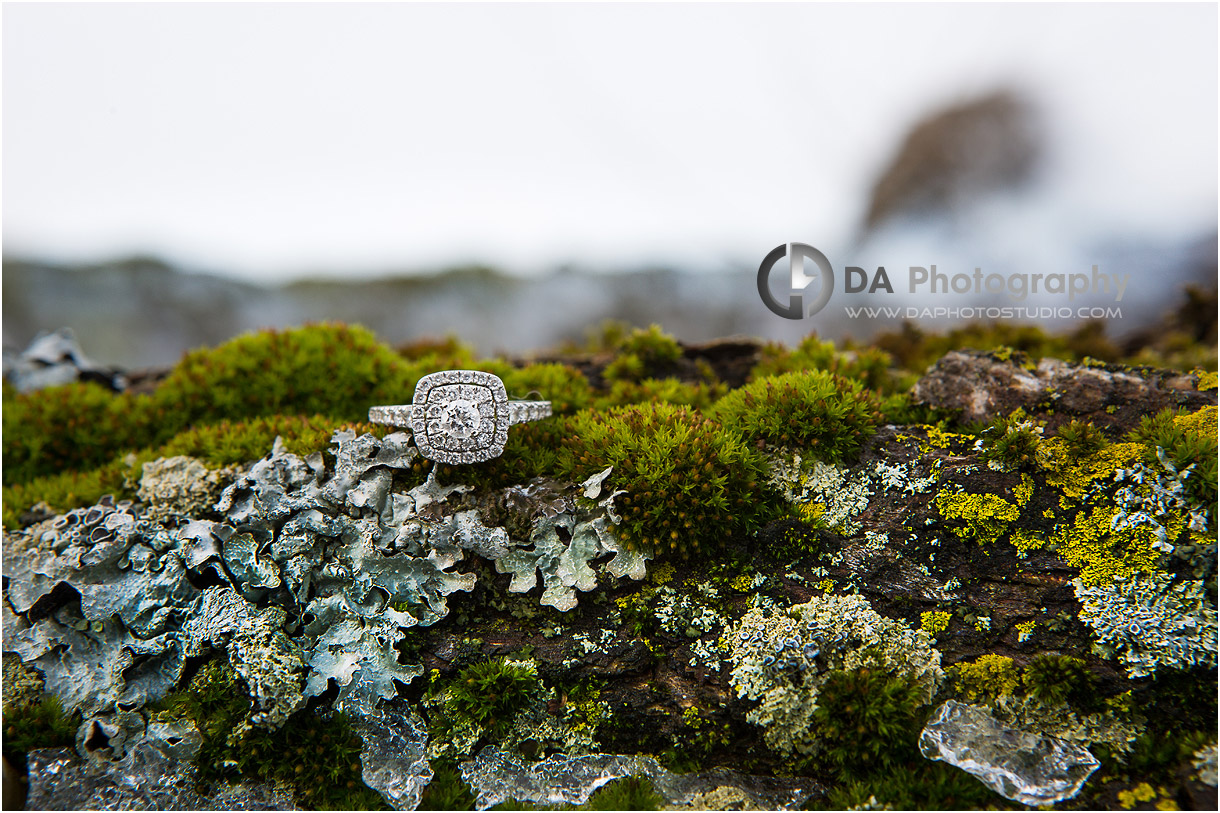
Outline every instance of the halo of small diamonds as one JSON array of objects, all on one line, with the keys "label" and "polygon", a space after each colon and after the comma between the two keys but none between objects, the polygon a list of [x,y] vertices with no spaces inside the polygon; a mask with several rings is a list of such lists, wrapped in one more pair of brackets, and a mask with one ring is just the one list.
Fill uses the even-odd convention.
[{"label": "halo of small diamonds", "polygon": [[421,379],[415,390],[410,424],[418,448],[425,457],[444,463],[461,464],[486,461],[502,454],[507,438],[507,429],[510,422],[508,398],[503,382],[493,374],[479,371],[456,370],[430,374]]}]

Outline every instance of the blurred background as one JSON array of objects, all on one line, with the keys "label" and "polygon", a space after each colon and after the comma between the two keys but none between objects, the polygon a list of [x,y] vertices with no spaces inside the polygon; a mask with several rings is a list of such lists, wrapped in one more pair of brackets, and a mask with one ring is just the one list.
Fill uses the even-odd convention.
[{"label": "blurred background", "polygon": [[[1104,327],[1115,340],[1148,330],[1182,302],[1186,285],[1214,292],[1217,273],[1217,7],[1213,4],[811,4],[753,5],[109,4],[5,4],[3,8],[3,337],[7,356],[41,332],[69,326],[94,361],[127,368],[169,366],[185,351],[250,329],[330,319],[362,323],[393,344],[454,334],[483,353],[520,353],[578,341],[605,319],[659,324],[682,341],[738,334],[794,342],[812,331],[834,340],[902,329],[901,318],[850,319],[845,304],[908,304],[906,268],[934,264],[947,273],[1129,273],[1121,316]],[[897,291],[891,300],[838,295],[815,317],[791,322],[765,309],[754,286],[758,265],[771,248],[795,240],[821,248],[835,266],[887,267]],[[954,323],[924,319],[918,327],[938,331]],[[1076,327],[1067,320],[1042,324],[1055,331]]]}]

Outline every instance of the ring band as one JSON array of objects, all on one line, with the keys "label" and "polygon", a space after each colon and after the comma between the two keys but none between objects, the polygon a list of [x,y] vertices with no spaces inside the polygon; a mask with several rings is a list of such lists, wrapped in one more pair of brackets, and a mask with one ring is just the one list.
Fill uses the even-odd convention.
[{"label": "ring band", "polygon": [[504,449],[509,425],[550,417],[552,413],[551,401],[510,401],[502,380],[494,374],[470,370],[454,370],[425,375],[417,384],[411,405],[372,406],[369,411],[369,421],[409,428],[413,433],[416,446],[424,457],[441,463],[458,464],[481,462],[500,456]]}]

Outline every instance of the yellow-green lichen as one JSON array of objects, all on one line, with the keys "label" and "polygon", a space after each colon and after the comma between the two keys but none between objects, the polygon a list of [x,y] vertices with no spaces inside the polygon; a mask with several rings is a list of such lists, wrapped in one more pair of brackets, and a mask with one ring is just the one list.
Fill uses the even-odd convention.
[{"label": "yellow-green lichen", "polygon": [[1030,476],[1026,474],[1022,474],[1020,483],[1013,489],[1017,507],[1023,507],[1028,503],[1032,496],[1034,489],[1034,482]]},{"label": "yellow-green lichen", "polygon": [[650,581],[654,584],[659,585],[664,585],[669,583],[673,578],[675,571],[674,567],[670,564],[664,563],[652,569],[649,576]]},{"label": "yellow-green lichen", "polygon": [[[1111,533],[1113,519],[1118,509],[1113,506],[1099,506],[1078,512],[1070,525],[1058,526],[1050,541],[1065,562],[1081,569],[1080,580],[1089,587],[1111,584],[1116,580],[1128,578],[1138,571],[1151,571],[1156,569],[1160,553],[1151,545],[1157,538],[1153,530],[1147,526],[1138,526]],[[1168,530],[1172,534],[1176,529],[1171,525]],[[1180,519],[1176,531],[1181,533]]]},{"label": "yellow-green lichen", "polygon": [[1010,523],[1018,519],[1020,512],[1015,505],[995,495],[941,492],[936,499],[937,508],[946,520],[963,523],[957,534],[964,539],[973,539],[984,545],[995,542],[1006,532]]},{"label": "yellow-green lichen", "polygon": [[1206,406],[1194,412],[1178,415],[1173,418],[1173,423],[1184,431],[1195,433],[1201,436],[1216,436],[1218,427],[1217,414],[1219,409],[1215,406]]},{"label": "yellow-green lichen", "polygon": [[1125,809],[1132,809],[1135,805],[1149,802],[1155,799],[1157,795],[1156,791],[1148,782],[1144,782],[1128,790],[1119,791],[1118,796],[1119,804]]},{"label": "yellow-green lichen", "polygon": [[1015,627],[1018,633],[1018,642],[1024,642],[1030,639],[1036,626],[1036,621],[1032,620],[1016,624]]},{"label": "yellow-green lichen", "polygon": [[1041,446],[1047,455],[1044,467],[1047,485],[1061,491],[1065,497],[1076,500],[1082,499],[1096,481],[1111,481],[1117,469],[1128,468],[1140,459],[1143,450],[1139,443],[1119,443],[1106,446],[1083,458],[1073,454],[1065,440],[1057,436],[1043,440]]},{"label": "yellow-green lichen", "polygon": [[826,512],[826,506],[820,503],[805,503],[797,506],[797,511],[800,518],[804,521],[816,525]]},{"label": "yellow-green lichen", "polygon": [[1200,391],[1204,391],[1217,389],[1218,383],[1218,375],[1216,371],[1209,372],[1197,368],[1194,372],[1197,378],[1196,388]]},{"label": "yellow-green lichen", "polygon": [[943,611],[929,611],[921,613],[921,628],[930,635],[934,636],[947,629],[952,616],[949,612]]},{"label": "yellow-green lichen", "polygon": [[730,588],[739,592],[752,592],[756,586],[752,575],[743,573],[732,579],[729,583]]},{"label": "yellow-green lichen", "polygon": [[1047,537],[1043,534],[1022,529],[1016,529],[1011,533],[1009,541],[1018,551],[1018,557],[1023,558],[1032,550],[1044,548],[1047,542]]},{"label": "yellow-green lichen", "polygon": [[947,431],[938,426],[926,426],[926,442],[920,443],[920,451],[926,453],[934,449],[952,449],[955,445],[972,444],[974,440],[970,436]]},{"label": "yellow-green lichen", "polygon": [[959,663],[947,668],[945,673],[952,679],[955,690],[970,702],[990,703],[999,697],[1012,694],[1019,685],[1019,672],[1012,658],[988,652],[973,661]]}]

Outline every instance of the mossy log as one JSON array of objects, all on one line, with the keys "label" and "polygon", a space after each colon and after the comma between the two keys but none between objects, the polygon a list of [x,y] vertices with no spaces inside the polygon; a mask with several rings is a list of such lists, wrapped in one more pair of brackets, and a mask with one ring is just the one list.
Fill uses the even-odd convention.
[{"label": "mossy log", "polygon": [[[83,393],[21,395],[17,416],[50,435],[74,398],[122,429],[103,451],[53,445],[55,460],[81,466],[69,489],[30,433],[12,441],[21,479],[6,481],[6,556],[35,551],[69,509],[89,505],[103,486],[139,502],[104,509],[143,516],[178,535],[195,520],[237,523],[240,488],[214,504],[220,487],[254,483],[249,448],[287,436],[260,465],[332,490],[357,447],[390,460],[380,477],[385,505],[367,511],[340,492],[332,516],[314,507],[302,551],[344,523],[383,521],[401,501],[416,525],[462,520],[499,544],[540,556],[543,528],[555,550],[574,551],[574,534],[600,532],[589,577],[560,602],[511,589],[535,564],[502,566],[501,554],[463,557],[440,593],[389,593],[384,619],[412,619],[395,631],[380,697],[423,714],[447,805],[466,802],[455,767],[493,742],[531,760],[562,751],[652,755],[673,772],[719,768],[807,783],[814,806],[1015,807],[955,768],[920,757],[915,739],[935,705],[949,698],[979,703],[1008,724],[1081,743],[1102,759],[1102,767],[1066,808],[1214,807],[1215,703],[1216,373],[1033,359],[1009,348],[951,352],[925,373],[897,368],[878,350],[843,352],[813,338],[794,351],[742,340],[687,348],[652,328],[588,353],[525,364],[475,360],[455,344],[391,352],[360,331],[327,327],[194,355],[148,395]],[[358,421],[370,398],[406,401],[404,390],[429,369],[476,365],[557,400],[558,416],[534,427],[516,427],[503,461],[434,468]],[[316,643],[314,596],[275,556],[281,527],[258,527],[258,500],[246,500],[240,534],[223,537],[223,567],[190,573],[192,591],[232,585],[231,602],[278,607],[258,617],[281,623],[280,662]],[[273,699],[252,690],[258,663],[225,650],[235,633],[221,630],[182,667],[168,705],[202,715],[191,678],[231,662],[227,679],[273,720],[355,702],[348,690],[321,677],[317,690],[276,718]],[[834,652],[825,638],[806,638],[788,673],[758,672],[744,643],[748,617],[760,630],[804,620],[830,605],[857,608],[860,621]],[[279,400],[321,413],[307,419],[270,415],[243,395],[204,398],[213,367],[236,392],[235,364],[243,370],[289,370],[274,388]],[[303,388],[290,381],[302,371],[280,357],[301,349],[342,369],[346,352],[362,356],[356,395],[331,392],[316,376]],[[37,677],[38,661],[13,671],[6,655],[6,725],[16,720],[27,748],[37,743],[38,693],[10,701],[10,673]],[[140,426],[189,389],[196,418],[138,449]],[[5,611],[32,625],[78,600],[68,583]],[[613,573],[601,552],[646,558],[646,574]],[[596,505],[574,485],[601,472],[606,486]],[[197,472],[198,488],[179,482],[152,487],[163,472]],[[917,641],[923,666],[908,671],[899,640]],[[145,464],[172,454],[196,455],[203,463]],[[367,787],[328,801],[368,804]],[[277,679],[304,682],[307,661]],[[367,550],[369,566],[399,553]],[[897,631],[873,640],[869,624]],[[6,407],[6,458],[13,429]],[[482,707],[474,689],[496,695]],[[250,764],[251,775],[281,776]]]}]

